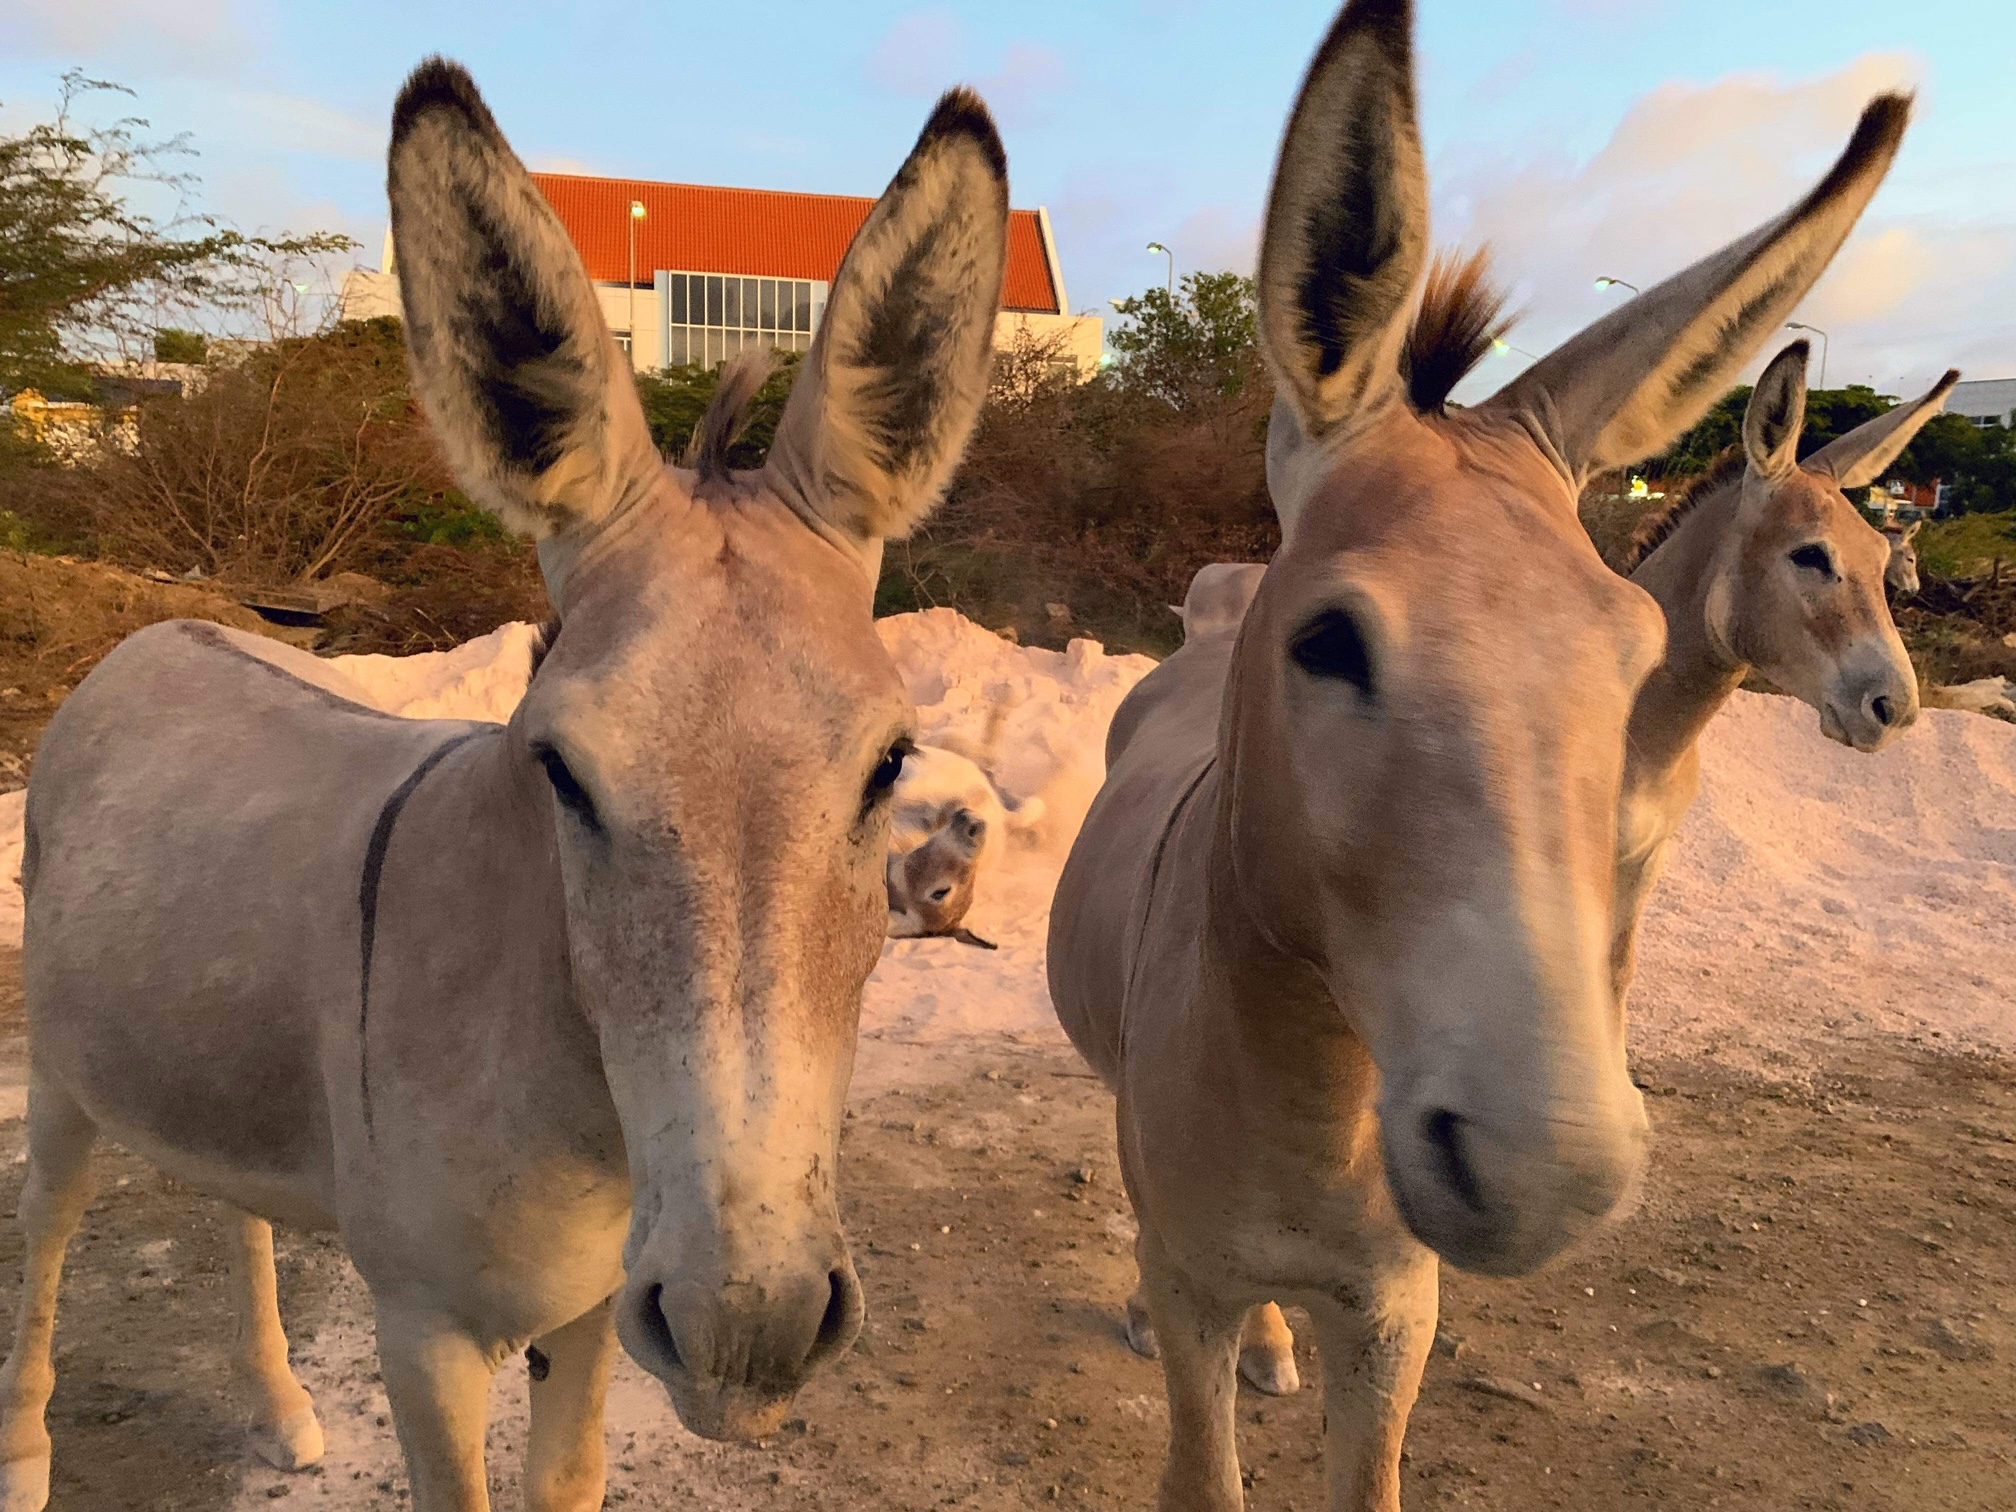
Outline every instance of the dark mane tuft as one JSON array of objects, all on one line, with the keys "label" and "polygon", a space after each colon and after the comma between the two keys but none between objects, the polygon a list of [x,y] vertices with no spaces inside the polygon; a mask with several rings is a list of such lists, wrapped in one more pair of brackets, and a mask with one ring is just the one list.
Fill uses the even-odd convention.
[{"label": "dark mane tuft", "polygon": [[539,627],[532,646],[530,673],[528,685],[531,677],[535,677],[556,640],[561,628],[560,615],[555,610]]},{"label": "dark mane tuft", "polygon": [[1647,515],[1634,531],[1619,568],[1622,575],[1629,576],[1662,544],[1676,531],[1683,520],[1697,507],[1741,478],[1747,465],[1747,458],[1741,445],[1731,445],[1719,454],[1708,470],[1685,485],[1661,508]]},{"label": "dark mane tuft", "polygon": [[1412,406],[1422,414],[1444,413],[1450,394],[1514,322],[1505,312],[1508,294],[1490,278],[1490,252],[1487,246],[1465,257],[1450,250],[1438,254],[1429,268],[1421,299],[1403,348],[1401,362]]},{"label": "dark mane tuft", "polygon": [[749,425],[754,401],[774,370],[775,358],[769,350],[746,350],[725,364],[713,395],[681,458],[681,465],[698,470],[702,483],[728,478],[730,471],[726,453]]}]

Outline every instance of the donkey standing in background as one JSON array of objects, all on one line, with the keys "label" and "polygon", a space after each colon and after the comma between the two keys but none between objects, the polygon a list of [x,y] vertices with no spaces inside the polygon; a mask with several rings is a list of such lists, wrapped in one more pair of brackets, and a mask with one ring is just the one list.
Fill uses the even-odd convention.
[{"label": "donkey standing in background", "polygon": [[1061,876],[1051,920],[1048,980],[1072,1041],[1116,1093],[1119,1157],[1136,1217],[1147,1311],[1161,1346],[1171,1415],[1162,1507],[1227,1512],[1244,1504],[1234,1434],[1238,1347],[1247,1310],[1278,1296],[1314,1314],[1326,1366],[1326,1460],[1334,1509],[1397,1508],[1400,1445],[1435,1323],[1437,1255],[1495,1275],[1529,1272],[1613,1211],[1642,1170],[1646,1130],[1608,969],[1625,730],[1639,686],[1661,655],[1663,625],[1650,595],[1605,568],[1576,518],[1587,476],[1657,450],[1702,414],[1822,273],[1886,173],[1909,116],[1903,97],[1877,99],[1823,183],[1785,215],[1620,308],[1473,409],[1409,402],[1398,356],[1426,249],[1426,193],[1412,82],[1411,6],[1403,0],[1351,0],[1317,53],[1287,128],[1265,223],[1259,275],[1261,340],[1279,391],[1269,442],[1269,483],[1285,536],[1239,631],[1186,644],[1135,688],[1108,738],[1109,773]]},{"label": "donkey standing in background", "polygon": [[51,1330],[63,1250],[86,1204],[88,1151],[100,1131],[236,1209],[242,1362],[264,1451],[282,1467],[314,1460],[322,1438],[274,1309],[269,1219],[339,1229],[374,1298],[382,1369],[420,1512],[487,1509],[484,1437],[492,1372],[536,1345],[525,1485],[536,1512],[581,1512],[603,1503],[602,1405],[615,1338],[663,1383],[687,1427],[718,1438],[771,1429],[809,1373],[855,1337],[862,1301],[836,1211],[833,1168],[863,986],[883,940],[887,807],[914,717],[870,616],[882,540],[930,510],[956,462],[985,395],[1006,250],[1006,159],[983,104],[964,90],[946,94],[849,251],[764,469],[733,474],[724,459],[752,373],[723,384],[692,471],[662,463],[582,262],[461,68],[434,59],[411,76],[393,114],[388,188],[415,385],[465,488],[511,524],[533,530],[561,627],[508,726],[382,717],[293,677],[211,625],[166,623],[129,638],[66,701],[45,737],[27,800],[25,974],[31,1065],[25,1275],[14,1347],[0,1382],[0,1510],[30,1512],[48,1497]]},{"label": "donkey standing in background", "polygon": [[[1927,394],[1866,423],[1798,463],[1795,453],[1805,414],[1807,345],[1803,340],[1782,351],[1761,376],[1746,413],[1742,445],[1642,528],[1626,571],[1659,602],[1667,624],[1667,654],[1639,693],[1632,712],[1620,799],[1612,978],[1621,1005],[1631,983],[1639,925],[1671,843],[1699,788],[1699,736],[1752,670],[1818,710],[1828,736],[1863,751],[1875,751],[1917,717],[1917,680],[1884,602],[1886,543],[1849,503],[1844,491],[1876,481],[1945,402],[1960,374],[1951,371]],[[1272,1303],[1249,1317],[1239,1366],[1250,1383],[1275,1394],[1297,1389],[1292,1333]]]},{"label": "donkey standing in background", "polygon": [[1898,598],[1913,597],[1920,591],[1921,584],[1918,567],[1918,557],[1913,543],[1924,523],[1922,519],[1903,527],[1886,527],[1883,532],[1890,552],[1885,574],[1886,587]]}]

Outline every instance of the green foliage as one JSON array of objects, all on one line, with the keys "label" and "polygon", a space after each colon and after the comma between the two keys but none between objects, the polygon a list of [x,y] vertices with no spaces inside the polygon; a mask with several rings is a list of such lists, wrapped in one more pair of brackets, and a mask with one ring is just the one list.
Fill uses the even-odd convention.
[{"label": "green foliage", "polygon": [[2016,512],[1972,513],[1926,525],[1914,542],[1923,569],[1930,576],[1940,578],[1972,578],[1989,572],[1997,558],[2016,564]]},{"label": "green foliage", "polygon": [[1113,303],[1123,322],[1108,337],[1117,359],[1112,378],[1183,411],[1239,395],[1259,379],[1257,288],[1254,279],[1228,272],[1186,274],[1176,295],[1157,288]]},{"label": "green foliage", "polygon": [[[1893,476],[1922,485],[1941,480],[1949,485],[1949,509],[1957,512],[2016,509],[2016,434],[2002,427],[1979,428],[1960,416],[1941,414],[1926,424],[1892,469]],[[1740,444],[1743,415],[1753,390],[1746,385],[1728,392],[1704,418],[1664,452],[1645,463],[1641,471],[1651,477],[1684,478],[1706,471],[1726,448]],[[1803,457],[1894,407],[1898,401],[1862,384],[1840,389],[1810,391],[1800,452]]]},{"label": "green foliage", "polygon": [[[675,461],[680,460],[719,384],[720,368],[684,365],[636,375],[637,389],[654,442],[662,454]],[[742,436],[728,451],[730,466],[738,468],[760,467],[774,438],[776,427],[803,361],[802,353],[777,353],[777,365],[751,406],[749,423]]]},{"label": "green foliage", "polygon": [[201,332],[172,327],[162,327],[154,333],[153,352],[156,362],[199,365],[208,359],[208,338]]},{"label": "green foliage", "polygon": [[0,137],[0,393],[33,386],[52,397],[90,397],[92,361],[144,353],[166,314],[192,317],[271,307],[277,269],[287,262],[349,250],[350,238],[327,233],[250,238],[203,215],[178,210],[165,221],[149,215],[132,203],[137,189],[185,201],[197,182],[177,161],[194,156],[185,138],[150,139],[144,119],[129,116],[102,126],[81,125],[75,109],[86,98],[132,92],[73,70],[65,75],[55,118]]}]

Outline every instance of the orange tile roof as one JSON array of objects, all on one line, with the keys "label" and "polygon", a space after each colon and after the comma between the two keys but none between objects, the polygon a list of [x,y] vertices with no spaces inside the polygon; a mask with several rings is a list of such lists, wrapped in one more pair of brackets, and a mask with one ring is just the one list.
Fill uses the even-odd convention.
[{"label": "orange tile roof", "polygon": [[[636,229],[637,282],[648,283],[654,271],[665,269],[830,281],[875,201],[869,198],[537,173],[531,176],[562,219],[596,281],[623,284],[629,271],[629,205],[641,200],[647,213]],[[1061,313],[1037,214],[1011,210],[1004,310]]]}]

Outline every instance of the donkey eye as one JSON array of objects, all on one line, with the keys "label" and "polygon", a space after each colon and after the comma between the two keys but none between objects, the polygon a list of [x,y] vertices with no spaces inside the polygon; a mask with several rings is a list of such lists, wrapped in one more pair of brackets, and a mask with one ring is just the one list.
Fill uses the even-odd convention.
[{"label": "donkey eye", "polygon": [[1312,677],[1348,682],[1369,700],[1374,692],[1370,653],[1362,633],[1353,616],[1342,609],[1327,609],[1315,617],[1293,638],[1289,653],[1295,664]]},{"label": "donkey eye", "polygon": [[888,795],[901,775],[904,760],[915,748],[906,737],[895,742],[884,755],[870,776],[865,795],[865,803],[871,806]]},{"label": "donkey eye", "polygon": [[940,903],[944,901],[950,896],[951,890],[950,886],[941,886],[933,891],[929,896],[929,902]]},{"label": "donkey eye", "polygon": [[1803,569],[1833,575],[1832,556],[1825,546],[1810,544],[1794,549],[1790,554],[1790,559],[1795,566]]},{"label": "donkey eye", "polygon": [[533,752],[542,766],[560,804],[582,824],[593,831],[601,827],[592,801],[558,752],[549,746],[540,746]]}]

